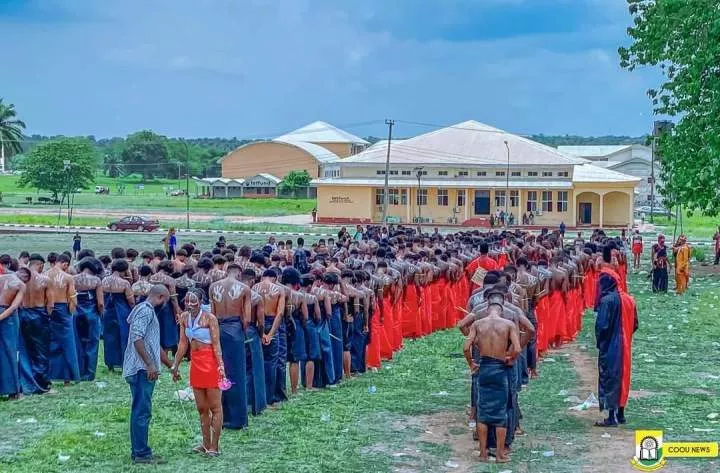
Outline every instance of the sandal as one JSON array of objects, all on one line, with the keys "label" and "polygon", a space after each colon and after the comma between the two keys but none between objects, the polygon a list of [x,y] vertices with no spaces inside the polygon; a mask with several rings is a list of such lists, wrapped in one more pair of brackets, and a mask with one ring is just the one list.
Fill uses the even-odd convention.
[{"label": "sandal", "polygon": [[191,449],[191,453],[205,454],[207,453],[207,449],[201,444]]},{"label": "sandal", "polygon": [[213,458],[218,457],[220,456],[220,452],[212,450],[206,450],[205,453],[206,456],[209,457]]}]

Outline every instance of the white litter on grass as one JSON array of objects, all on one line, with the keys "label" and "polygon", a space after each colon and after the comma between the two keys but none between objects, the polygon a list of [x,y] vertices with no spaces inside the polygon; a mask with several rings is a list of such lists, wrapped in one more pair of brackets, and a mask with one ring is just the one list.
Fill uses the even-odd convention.
[{"label": "white litter on grass", "polygon": [[651,358],[647,358],[643,361],[650,363],[654,363],[655,361],[655,360]]},{"label": "white litter on grass", "polygon": [[106,434],[104,432],[96,431],[94,434],[95,437],[100,438],[105,436]]},{"label": "white litter on grass", "polygon": [[188,388],[180,390],[176,390],[174,393],[175,398],[180,400],[183,401],[193,401],[195,400],[194,395],[194,393],[191,387],[188,387]]},{"label": "white litter on grass", "polygon": [[446,461],[444,465],[449,468],[458,468],[459,466],[459,464],[451,461]]},{"label": "white litter on grass", "polygon": [[555,362],[557,361],[553,358],[543,358],[543,361],[546,362]]},{"label": "white litter on grass", "polygon": [[376,386],[373,385],[368,388],[369,395],[370,394],[374,394],[378,391],[377,390]]},{"label": "white litter on grass", "polygon": [[585,345],[582,345],[579,347],[581,351],[585,351],[589,348]]},{"label": "white litter on grass", "polygon": [[543,452],[543,456],[546,457],[553,457],[554,455],[554,451],[550,450],[552,451],[547,451]]},{"label": "white litter on grass", "polygon": [[392,456],[397,458],[398,457],[408,456],[408,454],[401,452],[396,452],[398,453],[393,453]]},{"label": "white litter on grass", "polygon": [[599,407],[599,402],[594,393],[590,393],[584,402],[578,405],[570,407],[569,410],[580,411],[588,410],[589,409]]},{"label": "white litter on grass", "polygon": [[716,413],[711,413],[707,415],[708,420],[709,419],[716,419],[720,414]]},{"label": "white litter on grass", "polygon": [[531,450],[531,454],[537,454],[541,452],[535,450]]},{"label": "white litter on grass", "polygon": [[16,422],[20,424],[33,424],[38,422],[37,419],[33,418],[34,417],[30,417],[26,419],[17,419],[17,421]]},{"label": "white litter on grass", "polygon": [[611,435],[607,433],[603,433],[601,436],[601,438],[607,438],[605,439],[611,438]]},{"label": "white litter on grass", "polygon": [[712,345],[716,347],[720,347],[720,342],[713,341],[712,344]]},{"label": "white litter on grass", "polygon": [[563,400],[564,402],[579,403],[584,402],[577,396],[570,396],[568,397],[567,397]]},{"label": "white litter on grass", "polygon": [[573,442],[566,442],[565,445],[569,446],[573,445]]},{"label": "white litter on grass", "polygon": [[512,473],[512,470],[503,470],[498,473]]},{"label": "white litter on grass", "polygon": [[477,426],[476,421],[469,421],[468,423],[468,427],[471,429],[475,429]]},{"label": "white litter on grass", "polygon": [[701,432],[705,433],[714,432],[715,430],[716,429],[704,428],[693,428],[693,431],[697,432]]},{"label": "white litter on grass", "polygon": [[563,389],[559,391],[557,395],[560,396],[567,396],[569,393],[569,391],[565,389]]},{"label": "white litter on grass", "polygon": [[322,422],[329,422],[330,420],[330,415],[326,413],[322,413],[324,414],[321,414],[320,418]]},{"label": "white litter on grass", "polygon": [[434,396],[447,396],[448,394],[448,392],[444,391],[441,391],[439,392],[431,394]]},{"label": "white litter on grass", "polygon": [[671,324],[670,323],[667,327],[668,330],[673,330],[673,325]]},{"label": "white litter on grass", "polygon": [[687,353],[683,352],[684,353],[680,353],[678,356],[683,358],[687,357]]},{"label": "white litter on grass", "polygon": [[107,383],[105,382],[99,381],[95,383],[96,387],[100,389],[103,389],[107,387]]},{"label": "white litter on grass", "polygon": [[69,460],[70,458],[70,456],[68,455],[64,455],[61,453],[59,453],[58,456],[58,460],[61,462],[65,462]]}]

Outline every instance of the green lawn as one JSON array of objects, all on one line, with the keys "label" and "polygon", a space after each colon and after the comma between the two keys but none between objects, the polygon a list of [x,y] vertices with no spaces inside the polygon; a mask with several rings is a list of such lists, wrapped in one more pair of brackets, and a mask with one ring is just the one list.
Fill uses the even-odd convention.
[{"label": "green lawn", "polygon": [[[185,189],[185,180],[156,180],[142,184],[144,189],[136,188],[142,182],[138,179],[113,179],[105,177],[98,177],[95,184],[110,187],[111,194],[94,194],[94,188],[86,189],[75,196],[74,204],[77,209],[93,209],[114,210],[121,209],[151,211],[184,212],[187,204],[185,196],[169,196],[168,192],[173,189]],[[191,211],[223,215],[264,216],[278,216],[300,214],[309,214],[317,204],[315,199],[203,199],[195,198],[196,192],[195,184],[191,181],[190,185]],[[17,184],[18,176],[0,176],[0,191],[4,195],[0,206],[18,208],[52,208],[58,206],[33,204],[29,206],[25,199],[31,197],[33,202],[37,202],[37,197],[49,197],[48,193],[43,192],[39,193],[30,188],[19,188]],[[124,195],[118,195],[118,186],[121,184],[125,185]]]},{"label": "green lawn", "polygon": [[[197,434],[197,416],[191,403],[181,404],[173,397],[175,388],[165,372],[155,392],[150,444],[170,462],[152,470],[170,472],[191,470],[293,472],[427,472],[448,471],[499,472],[503,471],[544,472],[608,471],[609,464],[629,466],[634,446],[622,444],[616,451],[607,448],[601,429],[590,428],[590,420],[570,413],[563,391],[578,391],[579,377],[567,354],[587,346],[586,356],[595,357],[592,313],[587,312],[581,337],[574,345],[548,355],[553,360],[541,363],[541,376],[520,393],[524,427],[530,435],[516,439],[511,465],[481,465],[471,453],[475,446],[465,424],[470,385],[468,371],[460,354],[462,338],[455,330],[437,333],[418,341],[406,341],[404,349],[381,370],[347,382],[337,389],[301,395],[251,421],[248,431],[222,433],[222,457],[209,461],[186,453]],[[631,437],[634,428],[664,428],[666,440],[712,439],[713,434],[694,429],[717,429],[717,421],[706,418],[711,412],[720,412],[717,383],[720,374],[716,314],[720,292],[720,279],[708,278],[694,281],[686,297],[650,295],[644,275],[632,275],[630,285],[638,301],[641,322],[634,343],[633,390],[644,390],[644,397],[631,400],[628,407],[629,424],[622,429]],[[91,382],[59,389],[59,395],[32,397],[19,402],[0,402],[0,428],[5,434],[0,441],[0,471],[24,472],[145,471],[131,466],[128,457],[128,387],[121,377],[100,367],[97,380],[108,383],[104,389]],[[672,459],[671,463],[691,472],[714,471],[708,462]],[[59,454],[70,457],[62,463]],[[620,433],[610,430],[612,438]]]}]

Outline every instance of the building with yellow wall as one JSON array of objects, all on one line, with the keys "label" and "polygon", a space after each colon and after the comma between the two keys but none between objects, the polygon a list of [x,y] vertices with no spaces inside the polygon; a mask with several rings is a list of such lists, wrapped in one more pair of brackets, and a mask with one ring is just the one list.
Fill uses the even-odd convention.
[{"label": "building with yellow wall", "polygon": [[[520,222],[523,214],[534,213],[534,225],[555,226],[563,222],[568,226],[629,226],[633,221],[633,202],[634,190],[639,178],[592,165],[590,161],[561,153],[556,149],[475,121],[467,121],[390,145],[390,169],[388,175],[388,221],[403,223],[486,225],[491,215],[501,210],[513,215],[515,222]],[[385,165],[388,150],[387,146],[374,146],[353,156],[328,160],[322,164],[320,177],[312,182],[317,186],[318,221],[325,223],[366,223],[382,221],[384,203]]]}]

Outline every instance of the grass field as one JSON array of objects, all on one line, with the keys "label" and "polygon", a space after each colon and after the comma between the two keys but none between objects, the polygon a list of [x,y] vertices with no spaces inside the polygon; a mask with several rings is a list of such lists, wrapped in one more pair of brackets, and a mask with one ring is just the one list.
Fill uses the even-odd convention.
[{"label": "grass field", "polygon": [[[633,392],[627,411],[629,424],[618,430],[592,428],[590,423],[601,416],[596,412],[572,414],[564,397],[569,393],[585,398],[595,379],[577,366],[583,356],[592,368],[595,358],[592,313],[586,313],[583,332],[577,342],[549,354],[539,369],[541,376],[521,392],[522,424],[529,436],[516,439],[511,465],[481,465],[471,453],[475,446],[465,425],[469,386],[468,371],[460,354],[462,339],[456,331],[441,332],[417,341],[406,341],[405,348],[379,371],[345,383],[339,389],[300,395],[279,408],[252,419],[248,431],[223,433],[221,458],[209,461],[186,453],[197,435],[197,416],[190,402],[181,406],[174,396],[174,386],[165,372],[155,392],[150,444],[170,462],[152,470],[162,472],[201,470],[223,471],[322,472],[427,472],[450,471],[493,472],[529,472],[628,471],[633,451],[633,428],[664,428],[666,441],[715,439],[718,425],[708,414],[720,412],[717,381],[720,377],[717,308],[720,304],[720,278],[710,277],[694,279],[686,296],[653,295],[644,274],[633,274],[629,283],[638,303],[640,325],[634,341]],[[57,396],[32,397],[19,402],[0,402],[0,471],[24,472],[85,471],[146,471],[130,465],[128,454],[128,387],[119,375],[98,368],[98,381],[107,382],[105,389],[89,382],[59,389]],[[717,471],[717,464],[699,460],[670,459],[667,471],[698,472]]]},{"label": "grass field", "polygon": [[[74,205],[76,209],[91,209],[114,210],[123,209],[149,212],[153,210],[183,213],[186,208],[186,196],[169,196],[168,192],[173,189],[185,189],[185,180],[155,180],[143,184],[144,190],[136,187],[142,183],[139,179],[113,179],[102,176],[96,179],[96,185],[109,186],[111,194],[94,194],[94,188],[84,190],[75,196]],[[195,184],[190,182],[191,210],[195,212],[210,213],[220,215],[275,216],[302,214],[309,214],[316,205],[315,199],[195,199],[196,191]],[[0,206],[18,208],[58,208],[51,205],[26,204],[26,198],[31,197],[35,203],[39,196],[50,197],[48,193],[39,193],[30,188],[19,188],[17,184],[18,176],[0,176],[0,191],[4,195]],[[125,185],[124,195],[118,195],[118,186],[121,184]]]}]

